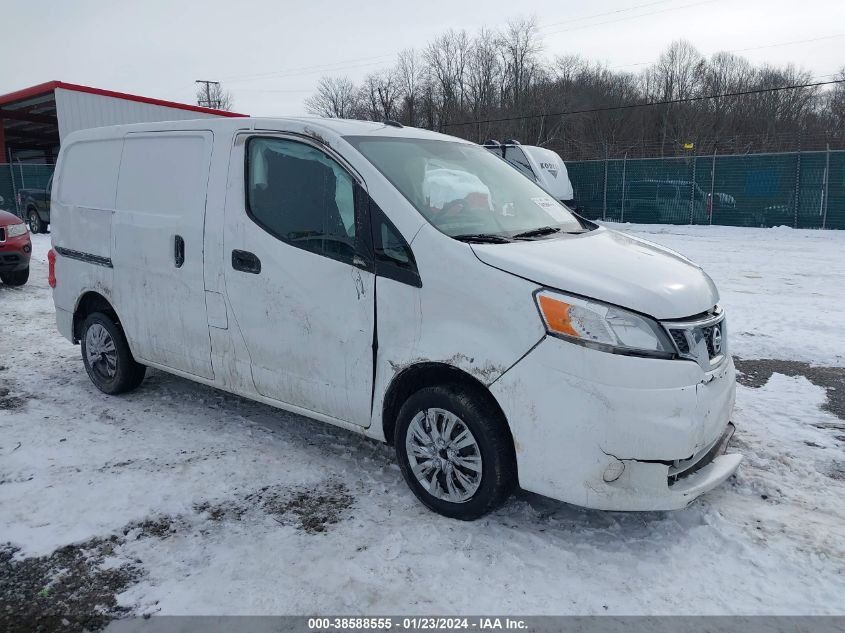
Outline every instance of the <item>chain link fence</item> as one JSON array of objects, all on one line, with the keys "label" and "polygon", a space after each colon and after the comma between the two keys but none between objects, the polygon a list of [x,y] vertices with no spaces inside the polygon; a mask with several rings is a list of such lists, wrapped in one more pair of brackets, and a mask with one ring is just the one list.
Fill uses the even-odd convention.
[{"label": "chain link fence", "polygon": [[45,190],[55,166],[51,164],[33,164],[22,163],[18,164],[0,164],[0,195],[4,200],[0,209],[9,211],[23,217],[26,210],[19,208],[19,200],[18,193],[22,190]]},{"label": "chain link fence", "polygon": [[[570,161],[566,163],[575,193],[575,200],[586,217],[620,222],[678,224],[710,224],[761,227],[786,225],[796,228],[845,229],[845,150],[766,154],[694,156],[657,159],[621,159]],[[18,208],[20,190],[45,189],[55,165],[35,164],[0,164],[0,194],[4,199],[3,208],[23,216],[26,210]]]},{"label": "chain link fence", "polygon": [[586,217],[621,222],[675,224],[710,224],[759,227],[786,226],[801,228],[845,229],[845,150],[766,154],[694,156],[675,158],[567,161],[566,165],[574,188],[576,202]]}]

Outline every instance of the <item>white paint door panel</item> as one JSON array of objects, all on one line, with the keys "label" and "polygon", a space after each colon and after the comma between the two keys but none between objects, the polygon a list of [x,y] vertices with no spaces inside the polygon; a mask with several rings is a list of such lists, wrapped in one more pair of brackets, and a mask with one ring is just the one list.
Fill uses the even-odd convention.
[{"label": "white paint door panel", "polygon": [[[237,145],[233,153],[230,187],[225,214],[224,245],[226,294],[249,353],[255,387],[260,395],[362,426],[369,425],[373,373],[372,348],[374,321],[374,275],[351,264],[351,258],[328,256],[315,247],[312,230],[296,230],[261,211],[259,217],[248,215],[243,172],[233,167],[244,165],[243,145]],[[266,206],[269,214],[278,214],[320,213],[327,207],[336,219],[335,232],[355,232],[351,177],[317,148],[292,141],[293,145],[272,145],[253,151],[252,168],[262,172],[259,179],[289,178],[296,181],[283,186],[261,181],[255,190],[261,190],[261,200],[252,207]],[[263,165],[256,166],[264,153],[283,155],[265,175]],[[308,187],[322,187],[331,178],[332,195],[314,199]],[[336,248],[335,241],[342,246],[343,237],[326,239],[326,248]],[[313,159],[318,164],[305,164]]]},{"label": "white paint door panel", "polygon": [[[141,359],[210,379],[214,377],[211,362],[203,273],[203,232],[206,196],[213,136],[206,131],[129,134],[125,138],[117,190],[116,210],[113,221],[115,292],[119,315],[135,354]],[[184,260],[180,265],[177,260],[176,240],[182,241]]]}]

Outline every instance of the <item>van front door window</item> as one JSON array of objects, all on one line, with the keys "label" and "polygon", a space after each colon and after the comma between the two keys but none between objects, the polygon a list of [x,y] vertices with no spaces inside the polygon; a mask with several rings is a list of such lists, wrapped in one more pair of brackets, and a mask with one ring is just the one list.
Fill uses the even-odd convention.
[{"label": "van front door window", "polygon": [[249,180],[247,196],[248,210],[253,220],[273,235],[300,248],[345,261],[352,261],[355,251],[355,219],[354,182],[347,172],[321,151],[299,142],[281,139],[255,138],[250,141],[248,150]]}]

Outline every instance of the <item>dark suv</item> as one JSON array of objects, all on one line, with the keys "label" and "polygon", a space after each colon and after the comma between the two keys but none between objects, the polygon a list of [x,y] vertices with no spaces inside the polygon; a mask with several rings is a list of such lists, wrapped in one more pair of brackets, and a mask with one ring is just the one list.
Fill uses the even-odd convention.
[{"label": "dark suv", "polygon": [[53,178],[52,174],[45,189],[39,189],[35,188],[18,190],[18,197],[17,206],[22,218],[24,218],[29,226],[29,230],[34,234],[47,232],[47,228],[50,222],[50,201],[52,182]]}]

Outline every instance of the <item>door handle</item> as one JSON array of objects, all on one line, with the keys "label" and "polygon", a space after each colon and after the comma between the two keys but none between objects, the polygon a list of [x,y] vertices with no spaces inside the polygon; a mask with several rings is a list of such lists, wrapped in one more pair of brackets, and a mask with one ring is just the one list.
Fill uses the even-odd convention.
[{"label": "door handle", "polygon": [[180,236],[176,234],[174,241],[174,259],[175,265],[178,269],[184,264],[185,258],[185,248],[184,239]]},{"label": "door handle", "polygon": [[251,252],[239,250],[233,250],[231,257],[232,269],[240,271],[255,274],[259,274],[261,271],[261,263],[259,258]]}]

